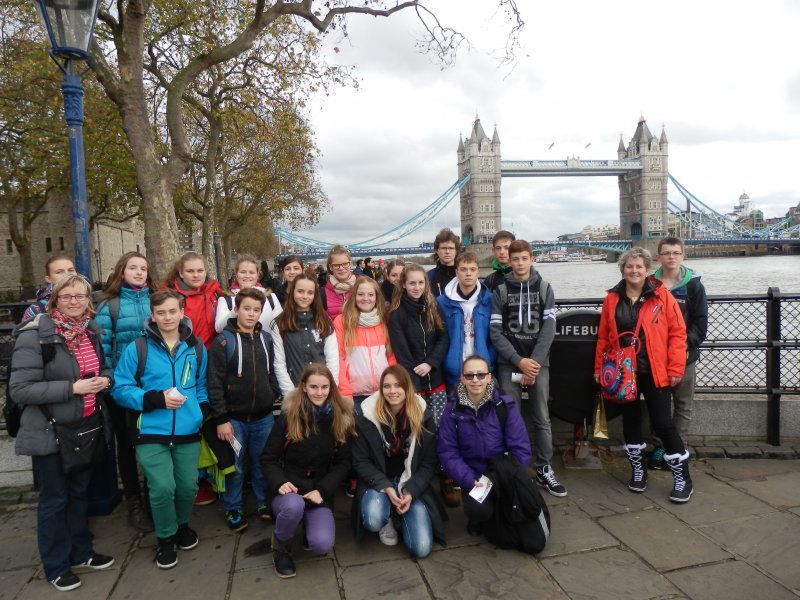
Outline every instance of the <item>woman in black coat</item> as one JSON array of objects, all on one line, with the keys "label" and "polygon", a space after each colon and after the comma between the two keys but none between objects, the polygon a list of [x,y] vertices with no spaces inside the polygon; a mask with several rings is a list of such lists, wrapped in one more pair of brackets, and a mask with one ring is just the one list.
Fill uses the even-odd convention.
[{"label": "woman in black coat", "polygon": [[393,365],[385,369],[381,377],[379,391],[362,402],[357,420],[357,435],[353,444],[353,468],[358,476],[358,482],[352,517],[356,539],[361,539],[364,529],[378,533],[380,541],[387,546],[398,544],[397,524],[400,528],[405,547],[414,558],[421,558],[430,554],[434,538],[443,545],[445,541],[443,520],[447,517],[430,483],[438,468],[438,462],[432,415],[426,411],[425,401],[416,394],[408,373],[401,365]]}]

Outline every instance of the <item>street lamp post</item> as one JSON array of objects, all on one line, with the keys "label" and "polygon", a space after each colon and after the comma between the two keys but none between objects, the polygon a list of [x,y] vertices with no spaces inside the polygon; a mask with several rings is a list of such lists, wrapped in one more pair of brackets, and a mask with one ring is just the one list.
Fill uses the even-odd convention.
[{"label": "street lamp post", "polygon": [[91,273],[88,212],[83,141],[83,90],[81,78],[86,71],[78,72],[78,62],[88,60],[94,25],[100,0],[35,0],[45,26],[51,46],[50,54],[65,76],[62,89],[69,140],[72,205],[75,239],[75,265],[78,272],[90,279]]}]

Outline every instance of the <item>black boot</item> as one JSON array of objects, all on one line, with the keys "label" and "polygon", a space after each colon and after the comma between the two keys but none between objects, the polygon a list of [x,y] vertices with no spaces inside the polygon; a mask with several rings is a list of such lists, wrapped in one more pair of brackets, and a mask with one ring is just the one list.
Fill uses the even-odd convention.
[{"label": "black boot", "polygon": [[689,471],[689,453],[687,449],[683,454],[664,455],[665,460],[674,477],[674,485],[669,498],[673,503],[684,503],[689,501],[693,491],[693,486]]},{"label": "black boot", "polygon": [[296,576],[296,570],[291,551],[293,538],[283,541],[278,540],[273,530],[271,543],[273,552],[274,568],[278,577],[285,578],[290,578]]},{"label": "black boot", "polygon": [[632,473],[628,486],[631,491],[638,493],[644,492],[646,488],[647,478],[647,467],[644,461],[644,450],[647,444],[625,444],[624,449],[632,468]]},{"label": "black boot", "polygon": [[148,516],[141,499],[137,497],[133,497],[126,500],[128,512],[128,524],[139,531],[145,533],[151,532],[154,528],[152,522]]}]

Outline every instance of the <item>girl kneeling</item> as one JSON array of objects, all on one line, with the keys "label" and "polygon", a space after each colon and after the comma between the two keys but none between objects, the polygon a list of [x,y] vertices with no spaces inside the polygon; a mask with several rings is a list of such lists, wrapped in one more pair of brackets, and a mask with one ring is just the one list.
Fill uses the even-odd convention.
[{"label": "girl kneeling", "polygon": [[287,396],[283,404],[283,411],[276,421],[267,442],[262,460],[264,473],[267,482],[268,504],[272,510],[275,521],[272,542],[276,575],[283,578],[293,577],[296,573],[292,555],[292,544],[297,525],[302,521],[308,549],[321,556],[331,550],[335,540],[335,524],[332,510],[335,491],[344,481],[350,468],[351,452],[351,438],[355,433],[351,404],[339,393],[332,374],[326,366],[316,363],[307,367],[300,378],[300,386]]},{"label": "girl kneeling", "polygon": [[378,533],[380,541],[386,545],[396,545],[398,540],[395,522],[400,525],[404,545],[412,556],[418,558],[427,556],[431,551],[434,537],[441,543],[445,543],[443,521],[446,516],[431,486],[431,480],[438,469],[434,420],[423,399],[416,394],[409,373],[401,365],[391,365],[382,373],[378,391],[362,402],[356,424],[358,434],[353,444],[353,467],[359,478],[353,510],[353,522],[357,540],[361,537],[364,529]]}]

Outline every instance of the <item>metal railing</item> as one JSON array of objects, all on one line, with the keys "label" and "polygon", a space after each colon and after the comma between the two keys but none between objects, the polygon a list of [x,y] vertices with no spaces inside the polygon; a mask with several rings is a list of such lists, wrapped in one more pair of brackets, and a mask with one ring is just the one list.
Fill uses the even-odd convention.
[{"label": "metal railing", "polygon": [[[709,318],[708,337],[702,345],[697,371],[696,393],[736,395],[758,394],[767,396],[767,437],[769,444],[780,445],[780,400],[783,395],[800,395],[800,294],[782,296],[778,288],[769,288],[766,295],[736,295],[712,296],[708,298]],[[11,355],[13,348],[12,325],[0,326],[0,402],[5,403],[5,387],[8,380]],[[557,300],[556,307],[558,312],[582,309],[600,310],[602,298]]]}]

